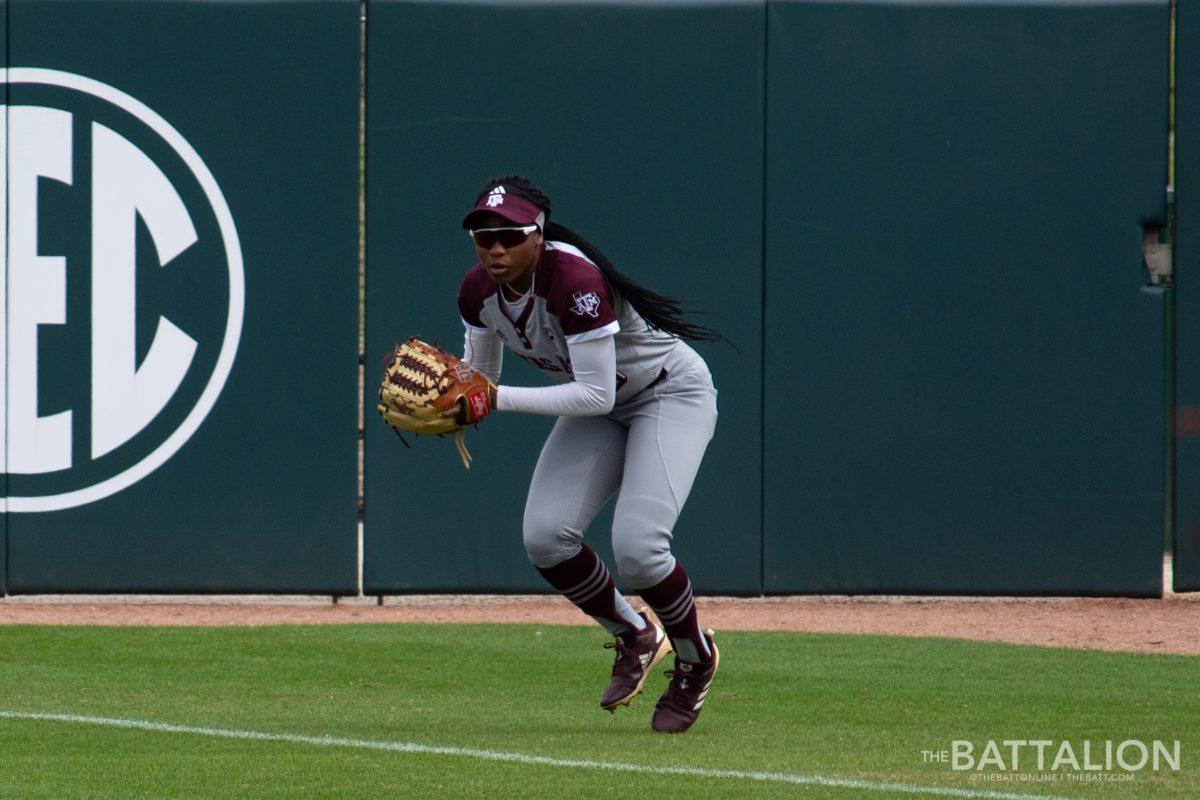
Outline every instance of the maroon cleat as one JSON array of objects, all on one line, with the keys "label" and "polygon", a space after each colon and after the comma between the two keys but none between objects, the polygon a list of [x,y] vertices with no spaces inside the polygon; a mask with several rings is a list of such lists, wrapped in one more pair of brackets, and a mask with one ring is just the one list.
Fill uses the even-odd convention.
[{"label": "maroon cleat", "polygon": [[670,733],[681,733],[687,731],[697,719],[719,665],[719,653],[712,638],[712,630],[704,635],[714,658],[710,664],[691,664],[675,658],[675,668],[665,673],[672,678],[667,689],[657,703],[652,720],[652,729],[657,732]]},{"label": "maroon cleat", "polygon": [[648,625],[643,631],[616,637],[614,642],[605,644],[605,648],[616,649],[616,657],[610,681],[603,691],[600,703],[601,708],[615,713],[617,707],[629,704],[634,697],[642,692],[645,679],[653,668],[672,649],[669,640],[662,629],[644,612],[639,612]]}]

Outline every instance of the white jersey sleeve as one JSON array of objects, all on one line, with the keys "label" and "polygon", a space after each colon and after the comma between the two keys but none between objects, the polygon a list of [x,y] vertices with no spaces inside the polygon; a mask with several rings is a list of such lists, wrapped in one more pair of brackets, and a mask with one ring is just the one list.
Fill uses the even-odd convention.
[{"label": "white jersey sleeve", "polygon": [[569,344],[569,353],[574,375],[574,381],[550,387],[519,387],[501,386],[497,393],[497,411],[514,411],[557,416],[594,416],[607,414],[613,410],[616,394],[616,353],[614,336],[610,334],[603,337]]},{"label": "white jersey sleeve", "polygon": [[463,322],[465,330],[463,360],[472,366],[494,383],[498,381],[501,373],[503,356],[503,344],[492,330],[473,326],[464,319]]}]

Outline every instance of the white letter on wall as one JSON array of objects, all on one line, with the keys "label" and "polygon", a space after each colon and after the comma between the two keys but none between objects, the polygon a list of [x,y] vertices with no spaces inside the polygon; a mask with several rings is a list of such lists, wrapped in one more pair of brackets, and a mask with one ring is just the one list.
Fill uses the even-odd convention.
[{"label": "white letter on wall", "polygon": [[7,271],[8,313],[6,337],[7,373],[7,465],[2,465],[10,473],[46,473],[70,468],[72,461],[71,411],[67,410],[45,417],[38,417],[38,325],[66,323],[66,258],[38,255],[38,178],[49,178],[68,185],[72,184],[72,116],[66,111],[41,107],[15,106],[8,108],[7,190],[8,238],[6,245]]},{"label": "white letter on wall", "polygon": [[140,369],[136,364],[136,220],[140,214],[153,238],[159,265],[164,266],[197,241],[197,234],[181,198],[158,167],[144,153],[120,135],[93,122],[92,269],[92,458],[103,456],[136,435],[163,409],[183,380],[195,352],[196,342],[164,317],[160,317],[153,341]]}]

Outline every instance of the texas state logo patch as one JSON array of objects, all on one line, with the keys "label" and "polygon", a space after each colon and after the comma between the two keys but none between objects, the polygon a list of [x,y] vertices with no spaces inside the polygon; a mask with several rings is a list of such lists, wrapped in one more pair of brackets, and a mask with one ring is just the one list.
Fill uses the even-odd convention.
[{"label": "texas state logo patch", "polygon": [[573,302],[572,311],[579,316],[588,316],[594,318],[598,318],[599,312],[600,299],[594,291],[590,291],[585,293],[579,292],[574,293],[572,297]]}]

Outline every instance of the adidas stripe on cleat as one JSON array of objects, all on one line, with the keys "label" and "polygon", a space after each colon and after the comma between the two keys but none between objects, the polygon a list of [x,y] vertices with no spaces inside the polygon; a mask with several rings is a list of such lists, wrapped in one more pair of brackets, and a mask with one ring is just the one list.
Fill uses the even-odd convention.
[{"label": "adidas stripe on cleat", "polygon": [[616,656],[610,681],[603,691],[600,703],[601,708],[614,713],[618,707],[629,704],[635,696],[642,692],[645,680],[651,671],[671,649],[670,642],[662,628],[643,611],[639,613],[648,625],[640,632],[616,637],[614,642],[605,644],[605,648],[616,649]]},{"label": "adidas stripe on cleat", "polygon": [[695,722],[704,704],[719,665],[719,652],[712,637],[711,629],[705,635],[705,639],[713,656],[712,662],[705,664],[691,664],[675,658],[675,667],[665,673],[672,678],[667,689],[657,703],[652,720],[652,729],[657,732],[680,733],[687,731]]}]

